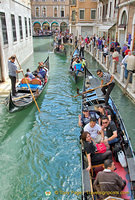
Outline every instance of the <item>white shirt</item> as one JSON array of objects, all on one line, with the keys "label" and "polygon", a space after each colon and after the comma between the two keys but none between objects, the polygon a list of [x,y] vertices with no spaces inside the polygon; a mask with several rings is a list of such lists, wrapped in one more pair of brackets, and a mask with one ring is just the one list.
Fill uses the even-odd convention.
[{"label": "white shirt", "polygon": [[85,124],[84,131],[85,131],[90,133],[92,138],[93,138],[93,139],[97,137],[99,131],[100,133],[101,129],[101,126],[97,124],[92,128],[90,125],[90,124],[89,122],[86,126]]}]

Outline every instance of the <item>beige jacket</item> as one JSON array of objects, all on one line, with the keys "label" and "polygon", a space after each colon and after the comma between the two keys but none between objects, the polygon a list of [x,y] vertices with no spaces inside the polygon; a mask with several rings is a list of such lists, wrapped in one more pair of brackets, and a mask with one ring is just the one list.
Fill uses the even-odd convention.
[{"label": "beige jacket", "polygon": [[127,61],[127,70],[135,70],[135,56],[131,55],[132,56],[128,56]]}]

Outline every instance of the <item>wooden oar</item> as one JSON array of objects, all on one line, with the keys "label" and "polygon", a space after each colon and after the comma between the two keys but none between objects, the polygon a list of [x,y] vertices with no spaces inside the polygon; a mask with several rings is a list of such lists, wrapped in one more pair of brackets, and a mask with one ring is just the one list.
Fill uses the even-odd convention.
[{"label": "wooden oar", "polygon": [[[27,84],[29,89],[34,101],[39,112],[40,112],[40,110],[34,96],[30,87],[26,78],[25,77],[24,72],[22,72],[23,75],[25,79],[26,83]],[[20,68],[21,70],[22,68],[17,58],[16,56],[16,58],[17,62]]]},{"label": "wooden oar", "polygon": [[[77,87],[77,92],[78,94],[75,96],[71,96],[73,97],[74,97],[74,98],[82,95],[90,92],[97,89],[102,88],[100,87],[102,86],[98,86],[98,87],[88,90],[84,92],[80,93],[79,94],[79,89]],[[107,86],[107,84],[103,85],[102,87]]]}]

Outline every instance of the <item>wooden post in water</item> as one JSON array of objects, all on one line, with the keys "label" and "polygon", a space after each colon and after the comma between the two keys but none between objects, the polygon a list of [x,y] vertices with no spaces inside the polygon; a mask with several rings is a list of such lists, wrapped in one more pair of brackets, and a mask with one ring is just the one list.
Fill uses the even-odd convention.
[{"label": "wooden post in water", "polygon": [[121,65],[120,76],[120,81],[123,82],[124,82],[124,76],[125,66],[123,65]]}]

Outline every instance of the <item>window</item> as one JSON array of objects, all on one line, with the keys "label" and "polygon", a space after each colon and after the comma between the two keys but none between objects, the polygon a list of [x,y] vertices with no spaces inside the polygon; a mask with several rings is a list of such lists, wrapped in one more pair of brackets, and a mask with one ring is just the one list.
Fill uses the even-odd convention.
[{"label": "window", "polygon": [[36,17],[39,17],[39,7],[36,7]]},{"label": "window", "polygon": [[109,17],[111,17],[112,4],[112,2],[110,2],[110,6]]},{"label": "window", "polygon": [[121,25],[122,24],[126,25],[127,23],[127,18],[126,11],[124,11],[122,15],[121,21]]},{"label": "window", "polygon": [[42,2],[45,2],[47,0],[42,0]]},{"label": "window", "polygon": [[7,44],[8,44],[7,28],[6,25],[5,13],[1,13],[0,11],[1,24],[2,28],[2,32],[4,45]]},{"label": "window", "polygon": [[75,21],[75,17],[76,11],[74,9],[72,12],[72,21]]},{"label": "window", "polygon": [[42,16],[45,17],[46,17],[46,9],[47,8],[43,7],[42,12]]},{"label": "window", "polygon": [[64,8],[61,8],[61,17],[64,17]]},{"label": "window", "polygon": [[19,25],[20,35],[20,39],[23,39],[23,35],[22,26],[22,20],[20,15],[19,18]]},{"label": "window", "polygon": [[54,10],[54,17],[57,17],[57,7],[55,7]]},{"label": "window", "polygon": [[31,37],[31,19],[29,17],[29,33]]},{"label": "window", "polygon": [[91,9],[91,19],[96,19],[96,10],[95,9]]},{"label": "window", "polygon": [[80,0],[80,2],[84,2],[86,0]]},{"label": "window", "polygon": [[13,40],[14,42],[17,41],[16,29],[15,22],[15,16],[11,14],[11,22],[12,26]]},{"label": "window", "polygon": [[84,17],[84,9],[82,10],[81,8],[80,13],[80,19],[82,19],[83,21]]},{"label": "window", "polygon": [[54,0],[54,2],[57,2],[59,0]]},{"label": "window", "polygon": [[28,33],[27,24],[27,18],[25,16],[25,29],[26,37],[28,37]]}]

